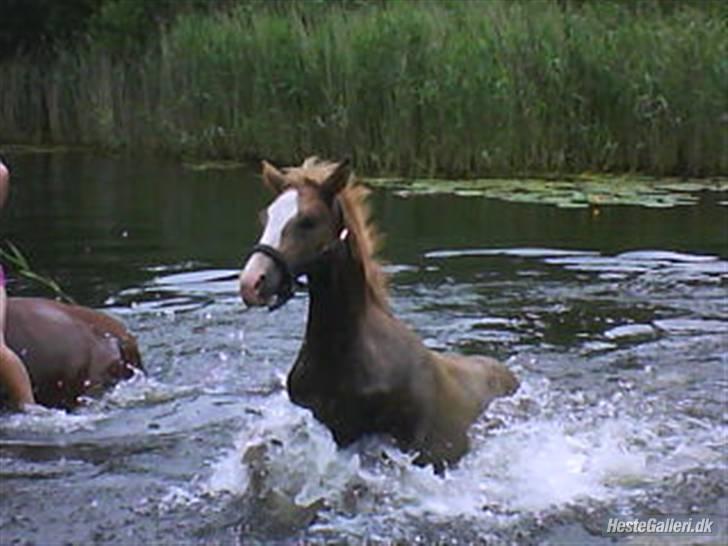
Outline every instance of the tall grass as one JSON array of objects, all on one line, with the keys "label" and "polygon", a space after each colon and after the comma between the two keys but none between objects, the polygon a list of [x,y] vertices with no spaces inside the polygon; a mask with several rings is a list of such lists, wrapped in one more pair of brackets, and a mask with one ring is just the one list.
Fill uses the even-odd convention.
[{"label": "tall grass", "polygon": [[23,58],[0,65],[0,139],[64,142],[165,151],[206,157],[265,157],[288,161],[313,153],[331,157],[354,155],[357,164],[369,173],[427,175],[480,175],[531,172],[635,171],[657,174],[707,175],[728,172],[728,37],[724,11],[691,8],[633,10],[628,3],[487,0],[479,1],[381,2],[352,6],[293,2],[273,10],[253,10],[247,3],[225,14],[181,16],[137,59],[120,59],[92,44],[59,54],[51,66],[38,66]]}]

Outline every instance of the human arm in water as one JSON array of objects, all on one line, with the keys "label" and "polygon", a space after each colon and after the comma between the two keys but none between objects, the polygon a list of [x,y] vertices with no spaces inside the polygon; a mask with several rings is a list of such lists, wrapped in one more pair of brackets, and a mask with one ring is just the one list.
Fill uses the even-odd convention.
[{"label": "human arm in water", "polygon": [[[6,305],[7,301],[4,273],[0,265],[0,383],[8,393],[11,402],[17,409],[23,409],[27,406],[35,404],[30,378],[25,366],[15,352],[6,345],[5,338]],[[9,185],[9,171],[0,159],[0,210],[3,206],[8,193]]]}]

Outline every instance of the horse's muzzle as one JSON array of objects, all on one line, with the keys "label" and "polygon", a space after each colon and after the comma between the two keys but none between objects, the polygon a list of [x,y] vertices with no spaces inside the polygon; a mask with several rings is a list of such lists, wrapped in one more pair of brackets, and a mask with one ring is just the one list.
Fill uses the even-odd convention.
[{"label": "horse's muzzle", "polygon": [[289,301],[293,296],[296,289],[303,286],[298,279],[314,265],[327,260],[338,251],[342,249],[348,251],[349,247],[347,241],[350,232],[345,226],[339,233],[338,237],[329,243],[310,261],[292,267],[281,252],[268,244],[257,244],[252,248],[240,277],[240,295],[247,306],[260,306],[267,305],[271,311],[279,308]]},{"label": "horse's muzzle", "polygon": [[247,306],[268,306],[270,310],[275,310],[284,304],[293,296],[295,288],[295,279],[282,255],[275,249],[267,245],[256,245],[252,250],[240,277],[240,291],[242,299]]},{"label": "horse's muzzle", "polygon": [[240,278],[240,294],[242,299],[246,306],[252,307],[265,305],[266,301],[262,294],[260,289],[261,285],[264,281],[264,275],[252,276],[241,273]]}]

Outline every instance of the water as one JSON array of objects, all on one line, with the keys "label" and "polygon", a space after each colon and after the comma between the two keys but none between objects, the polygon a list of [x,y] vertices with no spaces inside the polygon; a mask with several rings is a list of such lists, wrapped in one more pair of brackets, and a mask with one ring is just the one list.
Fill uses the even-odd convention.
[{"label": "water", "polygon": [[[81,302],[119,314],[139,338],[148,371],[75,412],[0,416],[0,541],[4,544],[247,544],[252,542],[487,543],[610,543],[602,534],[607,517],[711,513],[724,533],[698,542],[725,543],[727,332],[728,228],[722,194],[703,193],[697,206],[657,211],[630,207],[572,210],[443,196],[403,199],[381,192],[374,195],[375,214],[387,237],[385,255],[392,278],[393,307],[433,348],[494,355],[508,362],[523,383],[515,397],[497,401],[472,430],[473,450],[444,479],[414,465],[383,438],[372,438],[338,451],[325,428],[288,401],[282,384],[299,346],[308,299],[301,293],[277,313],[242,309],[234,281],[219,280],[235,272],[257,232],[256,212],[269,197],[246,170],[197,172],[172,163],[79,155],[15,155],[9,156],[15,175],[12,201],[2,230],[25,250],[36,269],[55,278]],[[9,289],[16,294],[37,294],[37,287],[15,279]]]}]

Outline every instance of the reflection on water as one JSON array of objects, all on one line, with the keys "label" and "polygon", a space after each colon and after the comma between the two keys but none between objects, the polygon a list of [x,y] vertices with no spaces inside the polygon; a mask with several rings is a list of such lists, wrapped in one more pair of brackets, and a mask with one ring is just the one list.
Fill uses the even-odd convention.
[{"label": "reflection on water", "polygon": [[[257,229],[254,212],[268,199],[253,176],[237,171],[193,173],[172,165],[80,156],[10,158],[17,176],[12,213],[3,224],[43,273],[56,277],[80,300],[120,314],[139,337],[149,375],[136,377],[73,414],[5,415],[0,422],[0,532],[4,541],[25,540],[40,544],[221,543],[284,541],[389,542],[602,543],[606,517],[714,513],[725,534],[726,414],[728,235],[716,196],[707,194],[693,210],[604,209],[599,215],[444,196],[401,200],[383,193],[375,194],[375,211],[386,233],[394,309],[434,348],[497,355],[518,373],[523,386],[514,397],[497,401],[472,430],[473,450],[444,479],[414,465],[383,438],[369,438],[346,450],[337,449],[326,429],[286,399],[283,383],[301,341],[307,298],[301,293],[279,311],[243,310],[236,292],[235,269]],[[32,294],[35,287],[15,281],[11,291]]]}]

